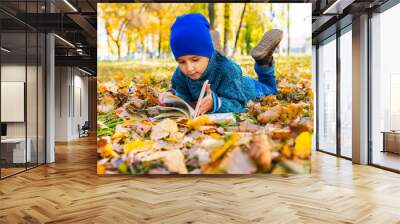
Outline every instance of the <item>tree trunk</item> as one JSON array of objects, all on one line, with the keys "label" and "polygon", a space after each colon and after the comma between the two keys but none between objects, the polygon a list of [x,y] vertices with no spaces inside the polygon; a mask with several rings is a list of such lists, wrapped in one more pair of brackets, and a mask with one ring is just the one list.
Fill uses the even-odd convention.
[{"label": "tree trunk", "polygon": [[270,4],[270,17],[271,15],[270,20],[272,24],[273,21],[275,16],[273,10],[273,4]]},{"label": "tree trunk", "polygon": [[118,60],[122,59],[121,58],[121,47],[119,43],[117,42],[115,42],[117,47],[118,56]]},{"label": "tree trunk", "polygon": [[214,28],[215,24],[214,25],[215,21],[215,12],[214,3],[208,3],[208,9],[210,24],[210,29],[213,30],[214,30],[215,26]]},{"label": "tree trunk", "polygon": [[127,40],[127,46],[128,44],[127,49],[127,56],[129,57],[131,53],[131,45],[132,41],[131,38],[128,37]]},{"label": "tree trunk", "polygon": [[118,52],[118,58],[120,61],[121,57],[121,44],[123,32],[123,30],[128,21],[126,18],[120,25],[119,29],[118,30],[117,38],[114,40],[117,46]]},{"label": "tree trunk", "polygon": [[141,49],[141,57],[142,59],[145,58],[146,55],[144,54],[146,54],[145,43],[143,35],[140,35]]},{"label": "tree trunk", "polygon": [[113,53],[112,45],[111,41],[112,41],[111,35],[108,29],[108,25],[109,26],[107,22],[105,24],[106,35],[107,33],[106,37],[107,35],[107,45],[109,50],[112,55]]},{"label": "tree trunk", "polygon": [[224,3],[224,51],[225,55],[228,55],[228,46],[230,22],[230,7],[229,3]]},{"label": "tree trunk", "polygon": [[288,45],[287,50],[287,54],[289,57],[290,53],[290,4],[287,4],[287,47]]},{"label": "tree trunk", "polygon": [[251,47],[250,45],[252,40],[251,35],[251,29],[252,29],[247,23],[245,26],[245,42],[246,50],[246,54],[250,54]]},{"label": "tree trunk", "polygon": [[239,36],[241,29],[244,16],[247,4],[248,3],[244,3],[244,7],[242,11],[240,20],[238,28],[236,35],[235,41],[234,44],[232,56],[234,56],[236,52],[238,39],[239,39]]},{"label": "tree trunk", "polygon": [[162,20],[160,16],[159,21],[159,34],[158,49],[158,58],[162,57],[161,56],[161,51],[162,35]]}]

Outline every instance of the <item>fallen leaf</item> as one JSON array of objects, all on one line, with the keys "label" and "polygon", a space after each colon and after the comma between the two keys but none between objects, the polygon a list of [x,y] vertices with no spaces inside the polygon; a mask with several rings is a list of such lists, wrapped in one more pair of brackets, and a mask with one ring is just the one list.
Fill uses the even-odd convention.
[{"label": "fallen leaf", "polygon": [[297,174],[302,174],[307,173],[305,166],[296,162],[295,162],[288,160],[283,160],[281,164],[288,170],[288,173]]},{"label": "fallen leaf", "polygon": [[211,150],[222,147],[225,143],[223,139],[219,138],[205,137],[200,144],[201,147],[207,149],[211,151]]},{"label": "fallen leaf", "polygon": [[304,158],[309,158],[311,154],[312,140],[312,136],[310,132],[302,132],[301,134],[296,137],[295,144],[295,148],[294,153],[297,157]]},{"label": "fallen leaf", "polygon": [[216,149],[211,152],[211,160],[214,162],[220,158],[233,144],[235,144],[238,139],[238,134],[236,133],[232,133],[228,140],[226,141],[224,145],[219,148]]},{"label": "fallen leaf", "polygon": [[104,174],[105,172],[105,166],[98,163],[97,166],[97,174]]},{"label": "fallen leaf", "polygon": [[260,123],[265,124],[270,122],[274,122],[278,120],[281,114],[282,107],[278,105],[276,106],[275,106],[269,110],[258,115],[257,118],[257,119]]},{"label": "fallen leaf", "polygon": [[282,129],[276,129],[272,131],[271,136],[274,139],[281,139],[281,140],[290,138],[291,136],[291,132],[289,128],[284,128]]},{"label": "fallen leaf", "polygon": [[111,138],[112,138],[113,142],[118,142],[123,138],[124,138],[128,137],[129,133],[127,132],[115,132]]},{"label": "fallen leaf", "polygon": [[223,174],[224,172],[223,170],[219,169],[219,166],[222,160],[216,160],[218,161],[208,163],[201,167],[201,172],[205,174]]},{"label": "fallen leaf", "polygon": [[311,118],[305,117],[301,118],[300,118],[293,121],[290,125],[291,130],[299,132],[312,132],[313,128],[313,125],[310,119]]},{"label": "fallen leaf", "polygon": [[251,115],[256,116],[261,113],[262,113],[262,108],[260,102],[249,101],[247,104],[248,111]]},{"label": "fallen leaf", "polygon": [[118,153],[116,153],[113,149],[112,144],[109,143],[107,144],[103,147],[101,151],[102,153],[103,158],[107,157],[111,157],[115,158],[119,157]]},{"label": "fallen leaf", "polygon": [[232,151],[228,152],[222,161],[219,167],[221,169],[226,171],[226,173],[231,174],[249,174],[254,173],[257,171],[257,167],[247,154],[242,152],[240,148],[236,146]]},{"label": "fallen leaf", "polygon": [[171,119],[167,118],[158,123],[154,126],[153,125],[150,137],[152,140],[156,140],[164,138],[168,136],[177,132],[178,131],[178,127],[176,122]]},{"label": "fallen leaf", "polygon": [[136,151],[140,151],[149,150],[153,148],[155,144],[155,142],[151,141],[142,141],[138,140],[136,141],[132,141],[124,145],[123,150],[125,154],[129,153],[134,150]]},{"label": "fallen leaf", "polygon": [[183,174],[187,174],[188,172],[185,164],[184,157],[184,156],[180,150],[173,150],[169,151],[166,151],[158,152],[161,156],[162,157],[166,167],[167,167],[168,171],[175,173]]},{"label": "fallen leaf", "polygon": [[211,121],[207,115],[203,115],[198,117],[194,119],[192,119],[187,121],[187,126],[188,126],[196,130],[201,129],[202,126],[210,125],[214,125],[214,122],[212,120]]},{"label": "fallen leaf", "polygon": [[249,154],[251,158],[255,160],[257,164],[263,172],[269,171],[271,169],[272,161],[272,146],[266,134],[254,134],[253,137],[251,146]]},{"label": "fallen leaf", "polygon": [[292,153],[292,152],[289,145],[287,144],[285,144],[282,150],[282,154],[288,159],[291,157]]}]

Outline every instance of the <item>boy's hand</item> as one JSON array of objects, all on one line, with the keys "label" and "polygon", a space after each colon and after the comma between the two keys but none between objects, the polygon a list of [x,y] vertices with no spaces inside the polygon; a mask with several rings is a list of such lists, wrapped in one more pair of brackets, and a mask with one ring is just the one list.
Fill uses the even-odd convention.
[{"label": "boy's hand", "polygon": [[168,92],[164,92],[159,95],[158,100],[158,104],[162,106],[167,106],[165,105],[167,104],[163,103],[163,100],[165,97],[173,95],[171,92],[167,91]]},{"label": "boy's hand", "polygon": [[206,88],[207,94],[207,96],[203,98],[197,115],[202,115],[211,110],[212,110],[213,106],[212,92],[210,86],[210,84],[208,84]]}]

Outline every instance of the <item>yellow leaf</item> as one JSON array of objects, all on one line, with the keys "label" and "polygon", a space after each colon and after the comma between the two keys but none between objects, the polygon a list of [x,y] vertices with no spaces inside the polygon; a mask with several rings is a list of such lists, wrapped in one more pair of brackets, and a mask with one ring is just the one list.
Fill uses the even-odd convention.
[{"label": "yellow leaf", "polygon": [[294,153],[297,157],[304,158],[309,158],[311,153],[312,137],[311,133],[309,132],[303,132],[299,135],[298,135],[295,141],[295,148]]},{"label": "yellow leaf", "polygon": [[98,88],[99,93],[100,92],[104,92],[108,90],[108,87],[107,86],[103,84],[104,85],[99,85]]},{"label": "yellow leaf", "polygon": [[100,164],[97,164],[97,174],[104,174],[105,172],[105,166]]},{"label": "yellow leaf", "polygon": [[122,89],[126,87],[127,87],[127,83],[124,81],[122,80],[117,83],[117,87],[120,89]]},{"label": "yellow leaf", "polygon": [[221,137],[221,135],[217,133],[211,133],[210,136],[215,139],[220,139]]},{"label": "yellow leaf", "polygon": [[225,143],[222,147],[216,149],[211,152],[211,159],[213,162],[219,159],[233,144],[235,144],[238,139],[239,135],[236,133],[232,133],[232,134],[228,140]]},{"label": "yellow leaf", "polygon": [[150,79],[148,75],[145,75],[143,79],[143,83],[146,85],[150,85]]},{"label": "yellow leaf", "polygon": [[273,174],[288,174],[288,172],[285,168],[278,164],[279,165],[274,166],[276,167],[270,172]]},{"label": "yellow leaf", "polygon": [[109,143],[103,147],[102,152],[103,158],[112,157],[116,158],[119,157],[118,153],[116,153],[113,149],[112,144]]},{"label": "yellow leaf", "polygon": [[215,123],[206,115],[203,115],[191,120],[189,120],[187,121],[187,125],[192,128],[197,129],[201,127],[202,126],[207,125],[211,125]]},{"label": "yellow leaf", "polygon": [[115,132],[111,138],[113,139],[111,140],[118,140],[118,142],[121,138],[125,137],[128,137],[129,133],[128,135],[128,132]]},{"label": "yellow leaf", "polygon": [[287,144],[285,144],[283,148],[282,153],[286,158],[290,158],[292,153],[291,154],[290,146]]},{"label": "yellow leaf", "polygon": [[221,174],[224,172],[218,168],[221,163],[222,160],[217,160],[219,161],[211,162],[202,166],[201,169],[202,173],[207,174]]},{"label": "yellow leaf", "polygon": [[113,97],[109,95],[105,95],[103,98],[102,103],[105,104],[113,104],[115,102]]},{"label": "yellow leaf", "polygon": [[139,151],[143,151],[149,149],[150,149],[154,146],[154,142],[150,141],[141,141],[137,140],[139,141],[133,141],[128,143],[124,145],[124,153],[126,154],[132,151],[133,150]]},{"label": "yellow leaf", "polygon": [[154,125],[154,122],[149,121],[145,120],[141,120],[140,123],[144,124],[142,125],[147,125],[151,126]]},{"label": "yellow leaf", "polygon": [[133,120],[124,120],[123,125],[122,123],[123,126],[130,125],[134,124],[136,122]]},{"label": "yellow leaf", "polygon": [[116,80],[120,80],[124,79],[125,75],[121,74],[122,73],[117,73],[116,75],[115,73],[113,79]]}]

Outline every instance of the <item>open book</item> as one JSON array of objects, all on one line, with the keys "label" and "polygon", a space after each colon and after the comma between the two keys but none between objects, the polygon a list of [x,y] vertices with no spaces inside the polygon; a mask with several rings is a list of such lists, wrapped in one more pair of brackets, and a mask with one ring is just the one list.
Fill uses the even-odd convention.
[{"label": "open book", "polygon": [[[199,97],[197,101],[196,107],[194,108],[186,102],[186,101],[179,97],[174,95],[163,98],[163,102],[169,106],[154,106],[159,112],[160,110],[160,114],[154,117],[154,119],[173,118],[179,118],[194,119],[199,115],[197,115],[201,104],[205,96],[206,92],[206,88],[209,81],[207,79],[203,84],[202,88],[200,92]],[[221,122],[226,123],[235,123],[236,121],[235,117],[233,113],[217,113],[213,114],[206,114],[212,120],[217,123]]]}]

